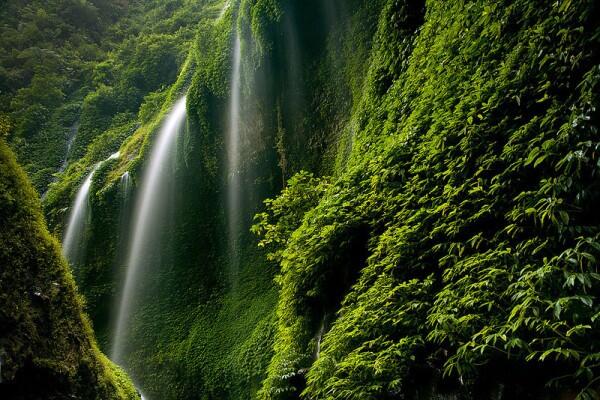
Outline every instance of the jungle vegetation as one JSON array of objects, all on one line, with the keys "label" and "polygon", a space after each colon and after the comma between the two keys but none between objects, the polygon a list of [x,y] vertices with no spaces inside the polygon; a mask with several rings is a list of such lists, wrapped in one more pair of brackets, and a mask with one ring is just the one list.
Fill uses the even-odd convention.
[{"label": "jungle vegetation", "polygon": [[[176,101],[186,95],[186,125],[177,140],[176,161],[164,192],[166,217],[139,285],[127,338],[127,351],[121,365],[148,399],[328,399],[479,399],[592,400],[600,398],[600,96],[600,4],[593,0],[147,0],[6,0],[0,12],[0,123],[2,146],[1,318],[28,321],[0,334],[0,347],[15,360],[47,346],[57,332],[44,331],[25,354],[18,349],[29,329],[40,329],[39,306],[74,329],[80,348],[55,347],[45,383],[58,379],[76,393],[91,378],[90,396],[124,398],[134,392],[126,376],[99,352],[110,353],[136,213],[157,138]],[[84,259],[67,266],[57,253],[77,191],[93,170],[86,229],[81,238]],[[49,297],[55,280],[65,281],[60,302],[36,298],[37,291]],[[20,382],[16,369],[2,368],[2,381]],[[17,258],[21,248],[31,249],[28,258]],[[83,378],[80,364],[91,365]],[[17,302],[23,316],[11,312]],[[120,157],[101,162],[118,150]]]}]

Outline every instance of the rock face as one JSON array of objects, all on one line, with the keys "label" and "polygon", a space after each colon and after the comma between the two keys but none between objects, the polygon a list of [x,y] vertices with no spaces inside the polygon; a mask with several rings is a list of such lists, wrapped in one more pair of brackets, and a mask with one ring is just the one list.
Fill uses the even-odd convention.
[{"label": "rock face", "polygon": [[125,374],[108,360],[98,349],[88,320],[82,311],[82,301],[77,292],[75,284],[66,264],[61,255],[57,241],[49,235],[41,212],[39,199],[21,168],[17,164],[13,155],[4,142],[0,141],[0,351],[1,372],[0,399],[138,399],[139,395]]}]

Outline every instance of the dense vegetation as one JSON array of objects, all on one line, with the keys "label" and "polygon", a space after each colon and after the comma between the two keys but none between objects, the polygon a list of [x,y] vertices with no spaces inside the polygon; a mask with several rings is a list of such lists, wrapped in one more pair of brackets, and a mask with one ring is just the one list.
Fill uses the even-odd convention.
[{"label": "dense vegetation", "polygon": [[0,349],[1,375],[0,394],[3,399],[53,399],[78,398],[105,400],[110,399],[138,399],[139,395],[123,371],[108,360],[98,349],[87,317],[82,312],[82,300],[77,292],[71,273],[61,255],[57,241],[50,236],[44,223],[38,196],[5,143],[0,140],[0,245],[0,265]]},{"label": "dense vegetation", "polygon": [[[265,398],[289,398],[301,393],[308,398],[389,398],[423,391],[415,380],[469,397],[488,398],[504,383],[503,398],[541,397],[548,383],[548,393],[576,392],[583,398],[597,398],[598,365],[598,258],[600,254],[597,205],[599,201],[597,139],[599,69],[597,9],[591,2],[559,2],[551,6],[527,2],[428,2],[425,15],[422,3],[390,1],[384,8],[378,30],[351,156],[346,167],[316,207],[307,212],[293,233],[274,207],[268,228],[286,237],[277,240],[274,252],[281,261],[279,319],[274,356],[262,391]],[[327,326],[316,361],[314,351],[319,324]],[[294,196],[285,203],[294,208]]]},{"label": "dense vegetation", "polygon": [[57,172],[62,172],[69,161],[77,160],[85,154],[88,145],[107,130],[121,131],[120,143],[103,143],[104,152],[119,146],[124,136],[131,133],[130,123],[135,120],[141,103],[146,95],[153,93],[155,98],[169,85],[174,82],[181,64],[186,43],[194,33],[190,25],[196,22],[197,12],[202,2],[186,2],[185,9],[181,0],[159,1],[62,0],[44,1],[6,1],[0,11],[0,119],[20,162],[29,174],[37,191],[45,192]]},{"label": "dense vegetation", "polygon": [[[124,258],[135,199],[155,136],[175,100],[187,93],[188,125],[178,142],[178,158],[168,204],[170,215],[154,262],[145,270],[123,364],[150,399],[492,399],[596,399],[600,395],[599,340],[600,170],[598,131],[600,68],[600,9],[594,0],[443,1],[439,0],[289,0],[98,2],[74,2],[100,23],[78,26],[69,19],[65,2],[9,2],[13,14],[2,14],[4,48],[19,49],[2,55],[2,104],[0,124],[40,192],[45,190],[60,166],[71,127],[75,133],[67,170],[56,174],[43,205],[54,234],[62,234],[70,202],[92,167],[118,149],[121,157],[102,164],[94,176],[90,198],[91,212],[83,261],[73,266],[102,348],[108,352],[116,302],[126,268]],[[61,63],[35,78],[42,62],[21,63],[43,25],[38,8],[58,27],[41,47],[58,54]],[[229,170],[235,43],[241,41],[238,169]],[[130,174],[134,189],[126,193],[119,182],[125,171]],[[227,207],[233,186],[241,195],[234,211]],[[56,46],[66,38],[82,46]],[[31,125],[40,106],[44,120]],[[79,78],[68,78],[67,67],[77,71]],[[7,79],[20,74],[33,78],[21,81]]]}]

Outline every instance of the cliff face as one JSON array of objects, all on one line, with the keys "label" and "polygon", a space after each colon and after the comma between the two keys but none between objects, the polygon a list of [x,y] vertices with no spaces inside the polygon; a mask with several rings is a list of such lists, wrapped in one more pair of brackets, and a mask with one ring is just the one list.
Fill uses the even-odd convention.
[{"label": "cliff face", "polygon": [[13,155],[4,142],[0,142],[0,246],[0,341],[1,373],[0,394],[3,399],[63,399],[68,398],[103,399],[138,399],[139,395],[123,371],[114,365],[98,350],[90,324],[82,311],[83,305],[70,272],[60,253],[59,244],[48,233],[41,211],[39,199],[21,168],[17,164]]},{"label": "cliff face", "polygon": [[[339,0],[245,0],[168,3],[175,16],[149,30],[160,35],[135,39],[113,56],[110,63],[97,65],[95,73],[107,80],[86,100],[82,118],[91,126],[99,114],[97,132],[88,129],[81,155],[52,186],[44,205],[52,230],[62,233],[69,202],[94,165],[119,148],[121,157],[103,164],[93,176],[84,260],[73,267],[104,349],[109,349],[130,234],[132,210],[158,129],[175,100],[187,93],[188,128],[180,136],[162,238],[144,272],[127,336],[124,364],[151,399],[295,399],[499,398],[510,399],[594,398],[597,385],[600,239],[598,137],[599,42],[598,7],[592,0],[537,1]],[[174,59],[178,74],[160,77],[161,55]],[[145,46],[153,49],[146,68],[141,68]],[[133,185],[125,191],[120,181],[125,172]],[[152,76],[153,87],[144,89],[144,75]],[[127,113],[119,113],[120,102],[127,102]]]}]

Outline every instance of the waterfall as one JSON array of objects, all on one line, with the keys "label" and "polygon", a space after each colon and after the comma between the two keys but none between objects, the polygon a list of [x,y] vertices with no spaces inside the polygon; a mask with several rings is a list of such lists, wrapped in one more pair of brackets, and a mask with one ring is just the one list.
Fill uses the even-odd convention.
[{"label": "waterfall", "polygon": [[88,213],[88,205],[89,193],[94,173],[97,169],[97,164],[88,175],[79,189],[72,207],[62,244],[63,254],[68,261],[72,264],[77,263],[79,256],[81,243],[81,237],[86,225]]},{"label": "waterfall", "polygon": [[88,221],[89,213],[89,194],[94,174],[103,163],[110,160],[120,157],[118,152],[113,154],[107,159],[94,165],[91,171],[87,176],[77,193],[75,200],[71,208],[71,212],[66,227],[66,231],[62,242],[63,254],[72,265],[78,263],[85,243],[83,236]]},{"label": "waterfall", "polygon": [[[119,227],[115,265],[118,269],[125,264],[127,253],[127,238],[130,232],[129,224],[130,222],[130,208],[132,188],[131,177],[129,171],[127,171],[121,175],[119,185],[120,206],[119,213]],[[118,303],[116,303],[114,307],[118,307]]]},{"label": "waterfall", "polygon": [[129,201],[129,196],[131,188],[131,178],[128,170],[120,176],[120,181],[121,203],[121,211],[127,210]]},{"label": "waterfall", "polygon": [[69,160],[69,156],[71,152],[72,146],[78,131],[79,127],[79,123],[77,121],[70,129],[69,135],[67,139],[67,143],[65,152],[65,156],[61,165],[59,169],[59,173],[61,173],[65,171],[68,165]]},{"label": "waterfall", "polygon": [[327,313],[325,314],[324,314],[318,331],[315,340],[316,338],[316,346],[314,358],[315,360],[319,358],[320,356],[323,337],[327,328],[327,321],[328,317]]},{"label": "waterfall", "polygon": [[131,317],[140,279],[146,271],[153,255],[160,254],[160,246],[155,240],[161,231],[163,211],[169,194],[167,188],[173,177],[173,169],[178,133],[182,130],[186,117],[186,97],[177,101],[164,122],[149,155],[141,183],[140,191],[135,204],[132,228],[126,261],[127,270],[120,300],[113,341],[112,358],[114,362],[122,362],[125,350],[126,338],[130,331]]},{"label": "waterfall", "polygon": [[285,93],[288,103],[288,112],[293,120],[294,125],[299,124],[301,117],[304,104],[302,69],[302,54],[295,19],[296,18],[294,6],[284,15],[283,21],[285,45],[286,68]]},{"label": "waterfall", "polygon": [[[79,127],[79,123],[77,122],[71,126],[67,140],[65,151],[65,155],[60,167],[59,166],[58,174],[63,173],[66,169],[69,163],[69,156],[71,152],[72,146],[78,131]],[[44,201],[48,195],[49,191],[51,185],[49,185],[42,195],[40,200]],[[53,177],[51,184],[56,182],[57,178],[57,174]]]},{"label": "waterfall", "polygon": [[317,341],[316,354],[315,359],[318,359],[320,356],[322,339],[323,337],[325,327],[324,322],[322,323],[317,335]]},{"label": "waterfall", "polygon": [[241,112],[240,108],[241,88],[241,41],[239,33],[236,33],[234,47],[232,71],[230,89],[231,91],[229,109],[229,122],[227,140],[228,171],[227,204],[229,243],[231,260],[230,265],[230,271],[233,283],[236,282],[239,265],[238,242],[240,219],[240,197],[241,193],[240,158],[240,116]]},{"label": "waterfall", "polygon": [[223,5],[220,11],[219,10],[218,20],[222,19],[230,6],[230,0],[226,0]]}]

